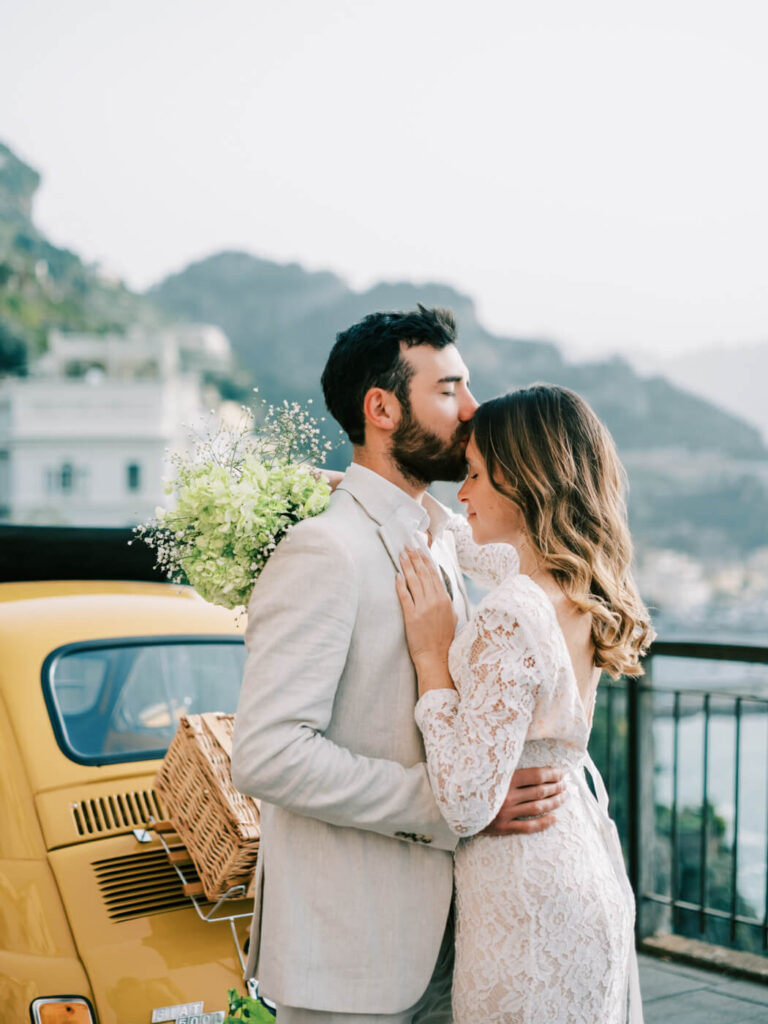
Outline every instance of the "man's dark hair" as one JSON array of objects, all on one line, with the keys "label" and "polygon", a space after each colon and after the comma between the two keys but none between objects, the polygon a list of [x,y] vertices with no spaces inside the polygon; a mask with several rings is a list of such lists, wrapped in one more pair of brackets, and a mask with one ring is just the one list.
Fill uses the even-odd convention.
[{"label": "man's dark hair", "polygon": [[379,312],[368,315],[361,321],[338,334],[321,377],[323,391],[327,408],[355,445],[363,444],[365,439],[364,397],[370,388],[377,387],[394,393],[405,410],[409,408],[409,383],[413,370],[402,358],[401,345],[412,347],[425,344],[437,349],[456,343],[456,327],[454,313],[448,309],[426,308],[419,303],[417,310],[408,312]]}]

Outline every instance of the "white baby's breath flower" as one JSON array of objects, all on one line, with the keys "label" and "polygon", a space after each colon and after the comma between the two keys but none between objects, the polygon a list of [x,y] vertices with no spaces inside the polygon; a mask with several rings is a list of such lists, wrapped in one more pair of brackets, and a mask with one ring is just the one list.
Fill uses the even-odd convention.
[{"label": "white baby's breath flower", "polygon": [[[314,468],[324,462],[329,442],[321,442],[315,420],[297,403],[284,400],[279,407],[262,405],[261,416],[244,407],[241,429],[231,431],[220,427],[197,442],[192,455],[172,455],[175,477],[167,484],[167,493],[176,495],[175,509],[156,508],[154,517],[134,531],[156,553],[156,564],[174,582],[188,582],[205,600],[231,608],[246,605],[255,582],[275,547],[295,523],[324,511],[331,493],[326,478]],[[260,418],[261,422],[253,433],[250,427]]]}]

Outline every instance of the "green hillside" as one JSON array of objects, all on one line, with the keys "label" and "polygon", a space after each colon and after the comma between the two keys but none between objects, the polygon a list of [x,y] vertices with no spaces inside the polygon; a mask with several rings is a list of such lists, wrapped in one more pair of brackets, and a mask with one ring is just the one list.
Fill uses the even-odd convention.
[{"label": "green hillside", "polygon": [[75,253],[52,245],[36,228],[32,219],[32,205],[40,180],[39,174],[21,160],[5,145],[0,142],[0,372],[23,373],[29,361],[45,349],[50,328],[101,333],[124,329],[135,323],[160,323],[160,315],[145,298],[130,291],[121,284],[103,280],[94,268],[85,265]]}]

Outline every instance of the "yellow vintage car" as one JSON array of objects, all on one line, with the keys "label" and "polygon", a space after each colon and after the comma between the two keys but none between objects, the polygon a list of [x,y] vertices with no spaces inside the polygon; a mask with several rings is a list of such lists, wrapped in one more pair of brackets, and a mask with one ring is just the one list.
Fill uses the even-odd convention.
[{"label": "yellow vintage car", "polygon": [[[242,989],[242,973],[233,932],[227,922],[204,922],[182,889],[181,881],[147,822],[165,815],[152,783],[181,713],[235,710],[245,653],[241,629],[232,613],[209,605],[188,588],[140,579],[33,579],[43,573],[11,571],[7,531],[1,536],[0,579],[25,576],[0,586],[0,1020],[116,1024],[148,1024],[153,1020],[216,1021],[215,1011],[225,1010],[228,988]],[[94,576],[100,546],[94,540],[67,571]],[[247,935],[247,917],[233,924],[241,949]],[[249,913],[247,900],[227,905],[226,913]],[[28,566],[18,546],[14,564]]]}]

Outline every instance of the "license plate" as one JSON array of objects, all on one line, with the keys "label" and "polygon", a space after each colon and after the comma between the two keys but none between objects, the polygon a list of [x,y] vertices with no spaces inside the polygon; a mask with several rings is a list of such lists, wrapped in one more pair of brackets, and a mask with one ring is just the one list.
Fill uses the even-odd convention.
[{"label": "license plate", "polygon": [[226,1015],[225,1011],[216,1011],[214,1012],[206,1012],[177,1018],[176,1024],[223,1024]]},{"label": "license plate", "polygon": [[165,1024],[165,1022],[177,1021],[181,1018],[188,1018],[201,1015],[203,1014],[203,1001],[190,1003],[154,1008],[152,1012],[151,1024]]}]

